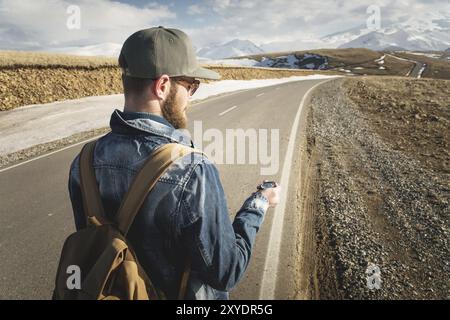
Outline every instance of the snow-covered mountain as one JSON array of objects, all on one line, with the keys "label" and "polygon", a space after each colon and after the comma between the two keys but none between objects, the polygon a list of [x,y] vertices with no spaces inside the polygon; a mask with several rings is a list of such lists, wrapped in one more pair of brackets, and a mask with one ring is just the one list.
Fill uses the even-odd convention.
[{"label": "snow-covered mountain", "polygon": [[356,28],[321,38],[325,42],[334,42],[340,48],[362,47],[374,50],[382,50],[388,48],[399,47],[407,50],[426,51],[439,51],[444,50],[450,46],[450,16],[427,13],[420,17],[412,17],[402,22],[392,24],[377,30],[372,30],[365,28]]},{"label": "snow-covered mountain", "polygon": [[259,54],[264,52],[263,50],[252,42],[248,40],[242,40],[236,39],[229,42],[222,44],[213,44],[209,46],[204,47],[197,51],[197,56],[199,57],[213,59],[219,59],[231,57],[235,57],[248,55]]},{"label": "snow-covered mountain", "polygon": [[[278,41],[256,44],[248,40],[235,39],[226,43],[217,43],[198,49],[196,53],[199,58],[212,59],[220,59],[272,52],[283,52],[309,50],[323,48],[341,48],[360,47],[375,50],[386,50],[435,51],[443,51],[450,48],[450,13],[436,13],[426,12],[419,16],[413,16],[405,20],[389,24],[382,22],[382,28],[375,30],[368,29],[364,24],[356,27],[319,38],[297,39],[290,41]],[[121,44],[108,42],[94,45],[71,47],[49,48],[45,51],[65,53],[79,55],[96,55],[118,57],[121,49]]]},{"label": "snow-covered mountain", "polygon": [[324,45],[335,48],[339,47],[364,35],[371,31],[367,29],[365,25],[361,25],[353,28],[327,35],[318,40]]},{"label": "snow-covered mountain", "polygon": [[364,25],[357,26],[353,28],[338,32],[315,39],[301,39],[290,41],[265,43],[257,45],[247,40],[235,40],[221,45],[217,44],[202,48],[196,53],[200,57],[212,59],[217,59],[272,52],[282,52],[308,50],[323,48],[366,48],[374,50],[399,50],[422,51],[443,51],[450,47],[450,13],[432,13],[428,12],[418,16],[414,16],[399,22],[384,25],[378,30],[369,29]]},{"label": "snow-covered mountain", "polygon": [[52,52],[69,54],[85,56],[99,56],[118,57],[120,53],[122,45],[115,43],[101,43],[101,44],[85,46],[73,47],[50,48],[46,50]]}]

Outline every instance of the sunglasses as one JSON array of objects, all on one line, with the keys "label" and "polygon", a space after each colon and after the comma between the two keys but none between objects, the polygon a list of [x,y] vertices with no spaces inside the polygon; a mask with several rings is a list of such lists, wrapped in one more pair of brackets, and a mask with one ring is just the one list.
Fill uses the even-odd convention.
[{"label": "sunglasses", "polygon": [[[188,91],[190,96],[191,96],[196,92],[200,85],[200,81],[196,79],[185,77],[171,77],[175,82],[185,87]],[[188,85],[186,86],[181,83],[187,83]]]}]

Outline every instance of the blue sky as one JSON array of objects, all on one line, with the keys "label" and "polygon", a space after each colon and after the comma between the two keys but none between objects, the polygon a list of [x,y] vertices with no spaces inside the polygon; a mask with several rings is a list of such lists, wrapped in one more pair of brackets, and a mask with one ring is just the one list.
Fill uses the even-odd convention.
[{"label": "blue sky", "polygon": [[[0,0],[0,49],[27,49],[27,50],[90,45],[102,43],[123,43],[127,36],[139,29],[160,25],[179,28],[190,35],[196,47],[202,47],[212,43],[222,43],[237,38],[250,40],[258,45],[276,42],[289,42],[301,46],[303,42],[314,41],[325,35],[364,25],[368,17],[366,10],[372,4],[380,7],[382,26],[426,13],[450,13],[450,2],[446,0],[361,0],[357,2],[346,0],[299,1],[293,0],[190,0],[186,1],[176,0],[161,1],[123,0],[118,1],[98,0]],[[80,7],[81,28],[69,30],[66,26],[68,15],[66,11],[71,4]]]}]

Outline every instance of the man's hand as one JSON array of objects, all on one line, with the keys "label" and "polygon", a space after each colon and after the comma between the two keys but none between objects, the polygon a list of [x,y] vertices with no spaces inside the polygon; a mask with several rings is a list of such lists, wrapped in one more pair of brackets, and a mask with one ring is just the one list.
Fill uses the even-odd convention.
[{"label": "man's hand", "polygon": [[271,207],[275,207],[278,204],[280,200],[281,190],[281,186],[277,184],[276,183],[276,187],[272,188],[268,188],[263,190],[258,191],[264,196],[268,199],[270,208]]}]

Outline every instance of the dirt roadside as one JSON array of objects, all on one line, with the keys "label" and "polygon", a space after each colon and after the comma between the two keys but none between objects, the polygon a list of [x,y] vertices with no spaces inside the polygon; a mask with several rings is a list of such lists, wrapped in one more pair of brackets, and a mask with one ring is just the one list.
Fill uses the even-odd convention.
[{"label": "dirt roadside", "polygon": [[388,77],[384,78],[364,77],[334,80],[318,87],[312,94],[307,119],[306,155],[303,161],[303,193],[300,198],[303,215],[308,223],[305,228],[304,243],[304,261],[301,269],[303,284],[310,298],[327,299],[450,299],[449,192],[450,92],[448,80],[422,80]]}]

